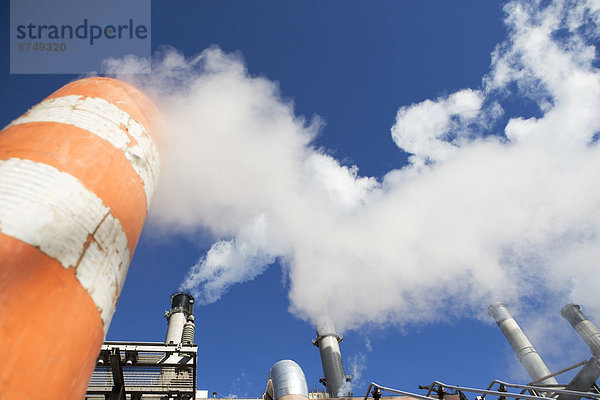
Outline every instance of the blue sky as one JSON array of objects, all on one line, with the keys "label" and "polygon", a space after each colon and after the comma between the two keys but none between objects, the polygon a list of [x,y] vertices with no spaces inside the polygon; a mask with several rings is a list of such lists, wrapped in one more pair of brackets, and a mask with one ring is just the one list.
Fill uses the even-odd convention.
[{"label": "blue sky", "polygon": [[[527,380],[505,340],[485,313],[492,300],[512,301],[538,350],[553,371],[588,357],[588,351],[558,316],[560,306],[575,300],[597,317],[596,303],[585,295],[586,282],[568,281],[568,265],[579,265],[574,273],[589,276],[588,282],[599,282],[593,260],[597,252],[598,191],[591,188],[597,165],[593,157],[599,122],[568,99],[589,96],[592,110],[599,98],[584,78],[597,79],[596,58],[585,52],[598,40],[596,26],[559,17],[559,27],[552,25],[553,8],[562,16],[561,3],[537,10],[481,1],[195,1],[170,2],[152,1],[152,51],[169,46],[185,67],[185,82],[207,79],[210,56],[230,66],[246,66],[241,76],[219,70],[225,79],[233,75],[239,87],[262,91],[266,82],[276,83],[276,93],[256,94],[306,120],[298,125],[316,136],[301,151],[322,161],[333,160],[332,171],[346,171],[355,164],[359,168],[348,184],[365,191],[349,211],[350,230],[362,227],[355,255],[350,239],[336,243],[344,229],[331,222],[332,251],[313,246],[304,233],[258,249],[263,255],[245,282],[228,284],[217,301],[196,307],[196,340],[199,345],[198,388],[225,395],[261,396],[269,369],[279,359],[292,358],[304,369],[310,390],[320,386],[321,368],[317,349],[310,344],[315,330],[308,321],[322,297],[347,329],[341,347],[347,374],[357,368],[353,391],[362,396],[370,381],[411,391],[434,380],[470,386],[486,386],[492,379]],[[183,196],[167,175],[151,221],[143,231],[107,340],[163,341],[167,326],[162,314],[189,270],[218,241],[240,240],[246,226],[239,222],[223,226],[193,209],[193,204],[215,205],[221,186],[212,187],[192,172],[184,183],[197,188],[181,212],[195,214],[184,224],[175,209]],[[0,122],[6,124],[76,75],[10,75],[8,56],[0,58]],[[375,242],[393,242],[396,234],[401,252],[396,258],[382,257],[381,264],[415,272],[399,275],[373,264],[373,281],[351,282],[353,270],[333,264],[326,274],[350,285],[337,284],[324,296],[319,276],[303,268],[303,262],[325,250],[326,257],[343,258],[348,252],[362,262],[381,247]],[[561,141],[524,139],[534,129],[552,131],[553,119],[590,122],[565,126],[583,132],[588,144],[565,148],[555,163],[546,164]],[[278,217],[282,201],[266,187],[277,213],[264,204],[267,226],[281,224],[283,231],[300,229],[292,222],[305,216],[292,206],[285,217]],[[382,229],[370,215],[389,212],[392,226],[395,200],[404,205],[405,195],[424,207],[402,210],[401,231]],[[537,15],[550,28],[549,40],[538,42],[544,56],[537,53],[530,36]],[[167,108],[179,103],[193,105],[202,94],[182,92],[162,99]],[[229,167],[243,178],[245,171],[234,154],[215,169],[216,176]],[[573,82],[570,93],[556,82],[581,73],[581,89]],[[150,89],[163,90],[164,70],[146,83]],[[390,292],[395,289],[415,298],[400,306]],[[231,203],[235,213],[251,219],[247,204]],[[513,236],[492,225],[499,220],[518,232]],[[252,116],[246,121],[271,129],[270,118],[254,120]],[[3,26],[8,26],[8,2],[1,3]],[[188,111],[177,117],[204,127]],[[257,193],[240,189],[230,195],[243,198]],[[482,242],[449,240],[472,234]],[[574,345],[569,355],[557,350],[566,343]],[[438,132],[422,143],[420,133]],[[199,166],[193,164],[174,167],[171,172]],[[542,66],[554,64],[558,78]],[[200,53],[205,55],[198,67],[192,60]],[[267,228],[267,235],[279,236],[281,230]],[[8,36],[3,34],[2,45],[8,55]],[[357,310],[351,299],[369,305]],[[424,317],[411,317],[410,306]],[[268,137],[262,149],[272,152]],[[184,143],[207,144],[198,138]],[[309,291],[311,278],[319,290]],[[276,260],[266,269],[263,260]],[[479,217],[497,214],[498,220]],[[591,223],[580,229],[586,216]],[[213,53],[201,53],[213,45]],[[243,259],[242,268],[253,260]],[[564,27],[577,28],[565,34]],[[523,14],[534,22],[523,22]]]}]

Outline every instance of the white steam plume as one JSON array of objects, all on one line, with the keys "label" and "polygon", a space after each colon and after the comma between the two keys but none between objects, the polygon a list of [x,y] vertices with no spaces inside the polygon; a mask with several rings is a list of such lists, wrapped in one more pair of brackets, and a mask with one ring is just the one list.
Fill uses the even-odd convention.
[{"label": "white steam plume", "polygon": [[[598,5],[579,1],[558,1],[542,6],[540,2],[514,1],[505,6],[509,37],[492,53],[492,68],[479,88],[462,90],[448,96],[400,108],[391,135],[398,146],[413,154],[408,165],[400,166],[379,179],[359,176],[356,166],[344,166],[311,143],[322,126],[318,119],[308,122],[294,115],[292,104],[281,97],[275,83],[249,74],[240,58],[212,47],[190,61],[173,50],[165,50],[154,65],[152,77],[139,84],[158,99],[170,129],[162,150],[164,162],[159,190],[152,209],[152,222],[176,230],[209,229],[217,241],[192,269],[181,287],[194,291],[202,302],[217,300],[231,284],[252,279],[278,258],[289,273],[291,310],[301,317],[313,320],[324,314],[331,315],[340,331],[366,323],[411,323],[443,318],[451,310],[455,315],[476,314],[492,301],[539,303],[541,298],[558,304],[573,300],[584,305],[587,314],[600,321],[600,268],[596,267],[600,256],[600,152],[596,138],[600,128],[600,77],[593,42],[599,39],[600,15]],[[540,107],[536,117],[510,112],[504,131],[497,128],[505,99],[527,97]],[[113,59],[115,72],[122,66]],[[131,59],[124,65],[131,71]]]}]

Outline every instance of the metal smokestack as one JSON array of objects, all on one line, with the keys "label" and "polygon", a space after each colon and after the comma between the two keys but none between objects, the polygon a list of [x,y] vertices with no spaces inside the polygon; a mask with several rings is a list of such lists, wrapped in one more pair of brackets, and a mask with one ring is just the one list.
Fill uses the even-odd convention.
[{"label": "metal smokestack", "polygon": [[[580,391],[588,391],[595,383],[600,376],[600,364],[598,361],[598,355],[600,351],[600,333],[596,327],[586,317],[581,311],[579,305],[572,304],[568,304],[561,309],[561,316],[568,320],[568,321],[591,349],[594,357],[590,358],[586,364],[566,387],[567,390]],[[579,400],[581,396],[569,395],[563,395],[561,394],[557,400]]]},{"label": "metal smokestack", "polygon": [[489,315],[493,317],[505,337],[512,347],[519,360],[527,371],[533,381],[539,381],[536,383],[542,386],[553,385],[557,385],[557,381],[552,377],[541,380],[540,379],[551,374],[549,370],[508,310],[506,304],[500,302],[491,304],[488,310]]},{"label": "metal smokestack", "polygon": [[350,376],[345,374],[343,366],[339,344],[343,338],[337,334],[332,318],[327,317],[321,319],[317,325],[317,336],[313,341],[313,345],[319,347],[323,371],[325,377],[323,383],[326,385],[327,391],[331,397],[349,397],[351,394],[344,388],[346,383],[350,381]]},{"label": "metal smokestack", "polygon": [[597,357],[600,356],[600,332],[592,322],[582,313],[579,305],[573,304],[568,304],[561,309],[561,316],[565,318],[572,326],[591,349],[593,355]]},{"label": "metal smokestack", "polygon": [[[190,294],[184,293],[176,293],[171,296],[171,309],[164,314],[168,321],[168,325],[165,343],[168,344],[177,344],[181,343],[185,325],[188,320],[188,317],[193,315],[193,307],[194,299]],[[189,340],[188,334],[185,339]]]}]

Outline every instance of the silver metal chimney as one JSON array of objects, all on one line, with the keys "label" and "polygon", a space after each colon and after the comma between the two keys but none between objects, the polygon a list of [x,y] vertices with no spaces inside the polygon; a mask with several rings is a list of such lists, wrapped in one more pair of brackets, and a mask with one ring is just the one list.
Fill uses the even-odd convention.
[{"label": "silver metal chimney", "polygon": [[346,375],[344,371],[339,344],[343,338],[337,334],[332,318],[326,317],[317,322],[317,337],[311,342],[319,348],[324,376],[326,377],[320,381],[325,384],[327,391],[331,397],[349,397],[352,395],[345,384],[351,380],[350,375]]},{"label": "silver metal chimney", "polygon": [[291,360],[282,360],[273,365],[269,373],[266,390],[263,396],[264,400],[307,400],[309,395],[308,388],[305,376],[302,370],[298,364]]},{"label": "silver metal chimney", "polygon": [[[168,324],[167,332],[165,342],[167,344],[178,344],[182,342],[183,331],[189,316],[193,316],[193,309],[194,299],[190,294],[182,293],[176,293],[171,296],[171,309],[165,312],[164,316],[167,318]],[[186,340],[189,340],[189,333],[186,337]],[[192,334],[192,342],[193,340],[193,332]]]},{"label": "silver metal chimney", "polygon": [[557,385],[556,379],[552,377],[544,378],[552,374],[523,332],[508,310],[506,304],[499,302],[491,304],[488,310],[489,315],[493,317],[505,337],[512,347],[519,360],[527,371],[533,381],[538,381],[535,383],[542,386],[553,385]]},{"label": "silver metal chimney", "polygon": [[594,324],[582,313],[579,305],[573,304],[568,304],[561,309],[561,314],[572,326],[590,348],[593,355],[599,358],[600,354],[600,333]]}]

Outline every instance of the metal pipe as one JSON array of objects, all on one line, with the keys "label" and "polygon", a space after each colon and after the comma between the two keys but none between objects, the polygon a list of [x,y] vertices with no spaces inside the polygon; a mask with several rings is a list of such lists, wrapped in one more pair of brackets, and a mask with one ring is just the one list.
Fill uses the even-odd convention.
[{"label": "metal pipe", "polygon": [[552,373],[552,374],[542,377],[537,380],[536,380],[529,382],[529,385],[534,385],[543,380],[550,377],[554,377],[562,374],[569,371],[584,365],[588,363],[588,360],[583,360],[583,361],[557,371]]},{"label": "metal pipe", "polygon": [[[505,337],[512,347],[517,357],[528,373],[533,381],[539,381],[539,385],[543,386],[550,385],[558,385],[557,381],[552,377],[546,377],[552,374],[535,349],[525,335],[508,310],[506,304],[499,302],[491,304],[488,310],[489,315],[493,317]],[[548,378],[540,380],[543,376]]]},{"label": "metal pipe", "polygon": [[346,384],[351,378],[345,374],[339,344],[343,338],[337,334],[332,318],[327,317],[321,319],[317,325],[317,337],[313,340],[313,344],[319,348],[323,371],[325,378],[324,380],[327,390],[331,397],[350,397],[351,395]]},{"label": "metal pipe", "polygon": [[[509,397],[517,399],[547,399],[548,397],[544,397],[528,395],[521,393],[514,393],[479,389],[446,384],[435,380],[431,385],[439,385],[447,389],[464,391],[489,395]],[[600,394],[581,392],[569,390],[552,388],[552,392],[558,394],[583,395],[597,399],[600,398]],[[536,391],[540,391],[540,387],[527,385],[513,384],[497,380],[496,382],[507,387],[512,387],[520,389]]]},{"label": "metal pipe", "polygon": [[264,400],[307,400],[309,394],[305,376],[302,370],[298,364],[291,360],[281,360],[273,365],[269,373],[266,390],[264,396]]},{"label": "metal pipe", "polygon": [[367,389],[367,391],[362,400],[367,400],[370,394],[371,388],[378,388],[383,391],[386,391],[404,396],[405,396],[422,400],[431,400],[433,398],[409,392],[395,389],[386,387],[379,385],[374,382],[371,382]]},{"label": "metal pipe", "polygon": [[567,320],[586,343],[590,348],[593,355],[600,358],[600,333],[594,324],[582,313],[579,305],[573,304],[568,304],[561,309],[561,316]]},{"label": "metal pipe", "polygon": [[[508,398],[534,400],[548,399],[548,396],[542,396],[530,395],[522,393],[514,393],[503,391],[495,391],[488,389],[480,389],[454,385],[449,385],[435,380],[431,385],[427,386],[429,389],[428,394],[425,396],[409,392],[383,386],[371,381],[363,400],[367,400],[370,392],[373,387],[378,388],[383,391],[389,392],[422,400],[429,400],[433,399],[429,395],[433,390],[436,385],[446,389],[480,394],[482,398],[488,395]],[[489,387],[496,383],[505,387],[526,390],[536,392],[540,390],[540,386],[523,385],[510,383],[498,380],[494,380]],[[552,391],[557,394],[583,396],[596,399],[600,399],[600,394],[553,388]]]},{"label": "metal pipe", "polygon": [[189,316],[193,314],[193,307],[194,299],[190,294],[184,293],[176,293],[171,296],[171,309],[164,314],[168,321],[168,325],[165,343],[168,344],[177,344],[181,343],[183,334],[184,327]]},{"label": "metal pipe", "polygon": [[194,345],[195,326],[193,322],[194,321],[194,317],[195,316],[192,315],[188,316],[187,321],[184,325],[182,333],[182,343],[185,345]]}]

